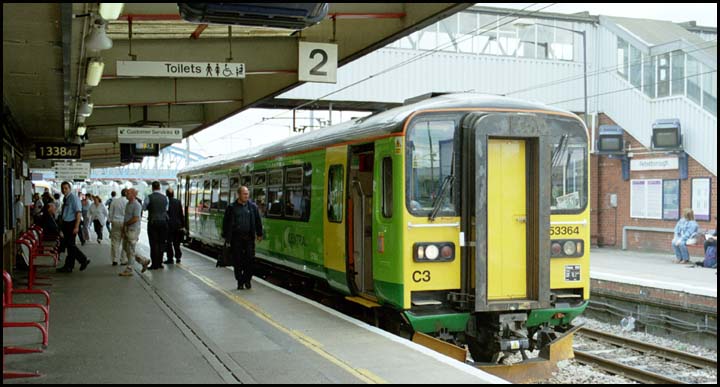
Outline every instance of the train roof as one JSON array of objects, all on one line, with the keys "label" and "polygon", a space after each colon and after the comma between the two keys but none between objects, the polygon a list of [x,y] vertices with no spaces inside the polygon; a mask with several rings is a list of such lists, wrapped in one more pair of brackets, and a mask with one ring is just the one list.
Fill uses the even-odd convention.
[{"label": "train roof", "polygon": [[453,93],[426,99],[361,118],[257,147],[206,159],[192,164],[180,171],[180,175],[200,173],[225,165],[229,168],[238,163],[270,158],[276,156],[322,147],[341,142],[350,142],[364,138],[379,137],[403,131],[404,120],[414,112],[428,110],[448,110],[477,108],[520,110],[545,111],[551,113],[566,115],[574,115],[567,111],[542,104],[502,96],[466,93]]}]

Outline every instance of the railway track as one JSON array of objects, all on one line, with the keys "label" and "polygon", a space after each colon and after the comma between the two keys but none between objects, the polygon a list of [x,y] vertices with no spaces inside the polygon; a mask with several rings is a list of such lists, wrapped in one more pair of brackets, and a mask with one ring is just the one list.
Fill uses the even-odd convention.
[{"label": "railway track", "polygon": [[[591,340],[633,350],[645,354],[661,358],[672,362],[685,364],[697,368],[717,368],[717,361],[686,353],[607,333],[586,328],[582,328],[576,334]],[[619,362],[607,359],[582,351],[574,350],[576,361],[585,364],[593,364],[609,373],[620,375],[639,382],[649,384],[684,384],[685,382],[673,378],[623,364]]]}]

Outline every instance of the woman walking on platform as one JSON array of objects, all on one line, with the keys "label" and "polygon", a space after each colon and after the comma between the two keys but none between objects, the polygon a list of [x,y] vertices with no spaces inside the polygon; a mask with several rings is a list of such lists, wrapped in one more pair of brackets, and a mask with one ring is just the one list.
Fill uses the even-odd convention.
[{"label": "woman walking on platform", "polygon": [[107,208],[102,204],[101,198],[96,194],[93,198],[93,203],[90,207],[88,212],[88,216],[94,226],[95,231],[97,235],[97,242],[100,244],[103,237],[103,227],[106,223],[108,214]]}]

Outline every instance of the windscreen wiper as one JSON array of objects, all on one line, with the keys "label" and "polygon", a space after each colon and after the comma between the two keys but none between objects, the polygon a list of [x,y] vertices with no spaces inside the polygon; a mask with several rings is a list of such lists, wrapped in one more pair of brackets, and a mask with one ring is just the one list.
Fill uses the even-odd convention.
[{"label": "windscreen wiper", "polygon": [[440,191],[436,197],[433,203],[433,208],[428,218],[430,221],[434,221],[440,209],[440,205],[442,204],[442,200],[448,190],[448,187],[450,187],[454,181],[455,178],[453,174],[452,174],[445,177],[441,186]]},{"label": "windscreen wiper", "polygon": [[560,139],[558,144],[554,150],[552,154],[552,158],[551,165],[553,167],[559,166],[560,161],[563,159],[561,155],[564,153],[569,143],[567,134],[563,134]]}]

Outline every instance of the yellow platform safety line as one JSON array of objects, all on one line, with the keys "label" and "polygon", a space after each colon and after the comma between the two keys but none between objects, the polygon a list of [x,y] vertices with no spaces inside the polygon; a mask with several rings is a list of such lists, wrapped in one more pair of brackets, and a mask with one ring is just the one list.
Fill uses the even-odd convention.
[{"label": "yellow platform safety line", "polygon": [[177,265],[181,268],[210,287],[219,292],[251,312],[261,319],[277,329],[293,338],[298,342],[306,347],[364,382],[368,384],[387,384],[388,382],[368,370],[356,368],[322,348],[322,344],[297,330],[292,330],[273,320],[270,314],[266,312],[256,305],[220,286],[212,280],[194,272],[184,265]]},{"label": "yellow platform safety line", "polygon": [[381,305],[376,302],[373,301],[366,298],[354,296],[346,296],[345,299],[352,302],[359,304],[365,307],[370,308],[380,307]]}]

